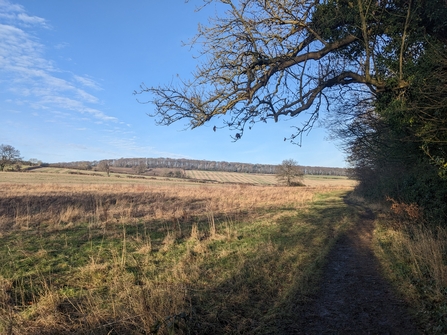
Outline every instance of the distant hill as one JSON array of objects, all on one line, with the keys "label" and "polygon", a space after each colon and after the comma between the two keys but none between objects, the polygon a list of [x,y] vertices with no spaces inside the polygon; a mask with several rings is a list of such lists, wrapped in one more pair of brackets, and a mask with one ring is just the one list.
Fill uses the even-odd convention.
[{"label": "distant hill", "polygon": [[[133,168],[142,165],[149,169],[154,168],[165,168],[185,170],[223,171],[228,172],[253,173],[270,174],[276,174],[277,165],[263,164],[257,164],[233,162],[186,159],[164,158],[122,158],[118,159],[111,159],[105,160],[111,167],[120,168]],[[305,175],[329,175],[344,176],[348,175],[348,169],[344,168],[309,166],[300,166]],[[77,161],[75,162],[67,162],[52,164],[50,165],[70,168],[87,169],[96,167],[100,161]]]}]

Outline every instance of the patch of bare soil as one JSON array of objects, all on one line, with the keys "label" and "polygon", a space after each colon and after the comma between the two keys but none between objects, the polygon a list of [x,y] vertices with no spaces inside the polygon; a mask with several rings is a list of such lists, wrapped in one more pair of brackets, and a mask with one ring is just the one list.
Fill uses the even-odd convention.
[{"label": "patch of bare soil", "polygon": [[373,253],[371,244],[374,218],[371,211],[365,209],[356,227],[350,231],[337,242],[328,258],[323,277],[319,294],[306,306],[301,306],[297,322],[293,330],[289,329],[291,334],[420,334],[403,301],[399,300],[393,292],[391,287],[381,275],[379,263]]}]

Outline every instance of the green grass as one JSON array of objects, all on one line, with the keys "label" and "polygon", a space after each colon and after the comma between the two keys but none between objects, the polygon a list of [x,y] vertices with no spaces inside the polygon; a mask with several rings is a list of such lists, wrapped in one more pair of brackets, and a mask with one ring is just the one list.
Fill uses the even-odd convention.
[{"label": "green grass", "polygon": [[136,333],[149,332],[164,334],[172,333],[231,334],[249,333],[262,334],[277,333],[296,317],[293,307],[298,303],[305,303],[310,295],[316,292],[325,256],[339,235],[355,221],[355,213],[343,203],[341,191],[318,195],[313,202],[303,209],[286,208],[261,210],[258,216],[248,221],[236,221],[223,213],[209,213],[208,219],[183,222],[153,221],[103,227],[94,223],[79,223],[58,228],[52,227],[6,232],[0,237],[0,253],[2,257],[0,268],[0,282],[2,295],[0,299],[0,333],[51,334],[69,332],[103,334]]}]

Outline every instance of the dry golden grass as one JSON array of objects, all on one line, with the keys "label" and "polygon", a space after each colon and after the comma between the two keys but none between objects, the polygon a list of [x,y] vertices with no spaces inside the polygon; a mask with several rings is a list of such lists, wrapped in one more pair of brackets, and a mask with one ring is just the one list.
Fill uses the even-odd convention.
[{"label": "dry golden grass", "polygon": [[[275,175],[238,173],[232,172],[208,171],[185,171],[188,177],[198,179],[194,180],[147,176],[140,176],[116,173],[111,173],[109,178],[105,172],[76,170],[61,168],[46,167],[23,173],[16,172],[0,173],[0,184],[5,183],[23,183],[28,184],[45,183],[84,184],[88,183],[99,184],[143,184],[154,185],[167,184],[172,185],[173,182],[181,184],[198,185],[197,181],[202,180],[214,181],[221,183],[234,183],[260,185],[277,185],[278,181]],[[343,187],[351,187],[356,186],[357,182],[341,176],[316,176],[306,175],[304,178],[304,184],[309,187],[332,187],[336,189]]]},{"label": "dry golden grass", "polygon": [[433,227],[422,219],[422,209],[415,204],[405,204],[392,199],[388,199],[391,203],[390,211],[380,215],[377,223],[377,227],[374,233],[376,253],[381,261],[385,272],[388,277],[396,286],[402,295],[415,310],[424,328],[425,333],[436,334],[445,334],[447,329],[447,230],[443,227]]},{"label": "dry golden grass", "polygon": [[[252,174],[246,173],[226,172],[200,171],[193,170],[191,171],[187,171],[187,175],[192,178],[207,180],[212,180],[220,182],[256,184],[263,185],[278,185],[278,180],[274,174]],[[336,188],[345,187],[354,187],[357,183],[357,182],[342,176],[335,176],[305,175],[303,182],[307,187],[332,187]]]},{"label": "dry golden grass", "polygon": [[[290,188],[286,187],[210,184],[195,184],[147,180],[138,183],[117,182],[111,177],[68,175],[26,183],[25,178],[42,178],[40,174],[17,174],[17,182],[4,182],[12,173],[4,177],[0,197],[0,251],[3,261],[0,271],[0,334],[59,334],[63,333],[96,334],[139,334],[143,333],[180,334],[270,333],[285,317],[294,318],[292,305],[314,289],[322,260],[336,237],[350,223],[349,214],[340,197],[347,188],[343,186],[334,194],[334,186]],[[326,217],[328,205],[333,216]]]},{"label": "dry golden grass", "polygon": [[322,176],[304,175],[304,184],[309,187],[323,187],[339,189],[340,188],[352,188],[354,187],[359,183],[355,180],[340,176]]},{"label": "dry golden grass", "polygon": [[0,198],[0,230],[15,228],[26,229],[43,225],[56,227],[77,222],[94,222],[104,225],[111,223],[120,223],[124,218],[128,222],[135,222],[139,220],[147,221],[157,219],[175,221],[186,221],[195,216],[206,216],[209,212],[225,213],[231,216],[237,216],[241,213],[248,215],[257,211],[278,207],[286,207],[299,208],[310,201],[316,193],[323,192],[334,189],[325,187],[311,188],[270,187],[254,186],[214,185],[205,186],[172,184],[159,185],[115,184],[69,184],[2,184],[2,194]]},{"label": "dry golden grass", "polygon": [[100,172],[79,170],[60,168],[39,168],[41,169],[32,170],[28,172],[0,172],[0,184],[7,183],[12,183],[16,184],[20,183],[25,184],[46,184],[50,183],[61,184],[151,184],[164,183],[168,182],[167,178],[153,177],[111,173],[109,178],[105,172]]}]

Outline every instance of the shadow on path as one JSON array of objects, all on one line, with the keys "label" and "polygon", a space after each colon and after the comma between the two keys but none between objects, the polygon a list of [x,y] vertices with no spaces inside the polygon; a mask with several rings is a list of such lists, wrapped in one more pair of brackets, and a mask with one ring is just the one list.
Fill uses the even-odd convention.
[{"label": "shadow on path", "polygon": [[420,334],[408,313],[404,303],[396,298],[390,286],[381,276],[379,264],[373,253],[371,245],[374,226],[374,214],[368,209],[363,208],[358,204],[345,200],[349,206],[354,206],[358,208],[360,216],[356,226],[338,240],[328,257],[324,271],[320,290],[315,299],[302,309],[297,316],[298,326],[290,333],[299,334]]}]

